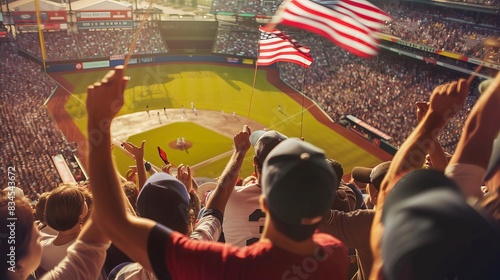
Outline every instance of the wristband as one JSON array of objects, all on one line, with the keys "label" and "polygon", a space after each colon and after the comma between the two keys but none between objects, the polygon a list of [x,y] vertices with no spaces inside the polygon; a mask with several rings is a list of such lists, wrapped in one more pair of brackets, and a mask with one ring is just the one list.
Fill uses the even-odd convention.
[{"label": "wristband", "polygon": [[151,164],[149,162],[145,162],[144,164],[146,171],[149,171],[151,168]]}]

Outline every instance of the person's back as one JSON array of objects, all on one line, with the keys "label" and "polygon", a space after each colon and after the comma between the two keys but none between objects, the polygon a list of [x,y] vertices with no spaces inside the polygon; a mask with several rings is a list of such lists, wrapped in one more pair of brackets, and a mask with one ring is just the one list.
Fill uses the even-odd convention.
[{"label": "person's back", "polygon": [[45,210],[45,216],[48,226],[58,231],[58,236],[41,241],[42,249],[42,258],[40,266],[43,270],[48,271],[55,267],[67,254],[67,250],[75,241],[81,230],[81,226],[88,213],[88,207],[83,192],[77,187],[66,185],[62,185],[52,191],[47,200]]},{"label": "person's back", "polygon": [[259,240],[264,226],[264,218],[265,216],[260,207],[259,198],[262,192],[260,184],[260,179],[262,170],[262,166],[269,153],[280,143],[288,137],[276,131],[260,131],[253,132],[250,138],[250,142],[254,147],[255,152],[254,161],[254,166],[257,177],[257,183],[244,186],[236,186],[228,201],[223,222],[224,236],[226,242],[240,247],[250,245]]},{"label": "person's back", "polygon": [[224,235],[226,242],[241,247],[250,245],[258,241],[261,235],[264,224],[264,219],[265,215],[260,208],[259,199],[261,192],[261,188],[257,183],[244,186],[237,186],[235,187],[226,207],[227,210],[223,221]]},{"label": "person's back", "polygon": [[[158,278],[168,277],[163,273],[168,270],[168,275],[173,279],[257,279],[261,280],[290,279],[347,279],[347,252],[345,247],[341,242],[329,235],[320,233],[314,234],[313,239],[317,246],[313,253],[305,256],[294,254],[266,240],[258,241],[252,245],[240,248],[234,246],[211,242],[202,242],[191,240],[187,237],[178,233],[172,233],[172,242],[168,242],[167,247],[160,250],[167,252],[165,263],[158,263],[159,266],[155,266],[155,260],[151,260]],[[193,264],[200,268],[194,269]],[[186,261],[179,261],[185,257]]]}]

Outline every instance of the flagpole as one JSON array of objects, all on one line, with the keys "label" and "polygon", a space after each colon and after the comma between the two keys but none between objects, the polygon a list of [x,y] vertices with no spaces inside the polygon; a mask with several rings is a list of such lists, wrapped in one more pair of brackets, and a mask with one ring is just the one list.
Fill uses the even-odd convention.
[{"label": "flagpole", "polygon": [[141,32],[147,19],[149,16],[153,8],[153,0],[151,0],[147,8],[146,12],[143,13],[141,21],[139,26],[129,47],[127,56],[125,57],[124,64],[125,69],[128,65],[129,61],[134,52]]},{"label": "flagpole", "polygon": [[[250,99],[248,111],[247,120],[246,124],[248,125],[249,124],[251,108],[252,104],[253,95],[256,82],[256,77],[258,66],[258,60],[260,52],[259,51],[259,47],[257,50],[257,57],[255,61],[254,75],[253,80],[252,86]],[[260,34],[260,30],[259,33]],[[260,35],[258,36],[260,37]]]},{"label": "flagpole", "polygon": [[[303,88],[302,93],[302,101],[301,108],[302,106],[301,119],[300,137],[302,140],[303,138],[303,128],[304,112],[305,94],[305,85],[304,87],[305,82],[305,78],[306,72],[304,72],[303,78],[303,82],[302,84]],[[305,61],[304,59],[304,63],[305,65]]]}]

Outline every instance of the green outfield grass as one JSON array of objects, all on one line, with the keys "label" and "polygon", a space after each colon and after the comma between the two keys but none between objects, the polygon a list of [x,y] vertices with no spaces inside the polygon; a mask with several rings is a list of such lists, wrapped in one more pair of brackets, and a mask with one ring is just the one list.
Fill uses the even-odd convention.
[{"label": "green outfield grass", "polygon": [[[354,165],[371,166],[377,164],[380,160],[320,123],[299,104],[266,81],[266,71],[261,70],[257,71],[256,85],[252,95],[253,68],[234,67],[209,64],[195,64],[166,64],[158,66],[149,66],[128,68],[125,74],[132,77],[125,92],[125,105],[119,114],[122,115],[145,110],[146,105],[153,109],[189,107],[192,100],[198,110],[223,110],[228,113],[235,111],[239,116],[249,117],[271,129],[275,129],[293,137],[303,136],[306,140],[324,149],[329,157],[334,158],[341,162],[347,173]],[[157,144],[167,149],[167,140],[183,136],[195,144],[190,152],[170,151],[174,163],[184,163],[192,165],[218,154],[231,150],[232,139],[219,135],[212,140],[203,132],[201,136],[196,133],[190,134],[190,130],[197,131],[196,127],[186,123],[178,123],[130,137],[131,141],[138,144],[142,139],[146,139],[148,149],[146,158],[156,164],[162,165],[156,153]],[[64,78],[74,85],[74,95],[68,102],[65,107],[81,131],[86,135],[85,90],[88,85],[100,79],[107,72],[103,71],[65,74]],[[227,157],[195,170],[196,176],[211,177],[219,176],[227,161]],[[122,175],[133,162],[119,152],[115,151],[116,161]],[[243,176],[250,174],[253,170],[251,163],[252,150],[250,151],[242,172]],[[251,109],[249,115],[249,106],[251,98]],[[278,105],[283,109],[278,112]]]}]

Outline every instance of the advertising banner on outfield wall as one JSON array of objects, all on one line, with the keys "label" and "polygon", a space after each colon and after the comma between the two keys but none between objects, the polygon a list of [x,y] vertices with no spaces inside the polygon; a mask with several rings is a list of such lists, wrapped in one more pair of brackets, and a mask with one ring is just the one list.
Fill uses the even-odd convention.
[{"label": "advertising banner on outfield wall", "polygon": [[109,60],[105,60],[107,61],[97,61],[87,62],[83,62],[83,69],[103,68],[111,66],[110,65]]},{"label": "advertising banner on outfield wall", "polygon": [[112,10],[110,11],[84,11],[76,13],[77,19],[77,25],[79,30],[98,29],[112,29],[133,28],[133,14],[131,10]]},{"label": "advertising banner on outfield wall", "polygon": [[125,28],[133,28],[133,21],[90,21],[82,22],[78,21],[77,24],[79,30],[98,29],[106,29]]},{"label": "advertising banner on outfield wall", "polygon": [[86,11],[78,12],[76,13],[77,17],[77,21],[99,21],[122,20],[133,20],[132,14],[132,10],[117,10],[115,11]]},{"label": "advertising banner on outfield wall", "polygon": [[[128,64],[140,64],[161,63],[179,63],[188,62],[227,63],[234,64],[234,62],[228,62],[226,57],[222,55],[170,55],[158,54],[158,55],[130,58]],[[82,62],[77,60],[70,62],[47,62],[47,72],[56,72],[75,71],[89,69],[113,67],[117,65],[123,65],[124,61],[120,59],[118,60],[101,60]],[[267,68],[276,68],[276,64],[264,67]]]},{"label": "advertising banner on outfield wall", "polygon": [[[67,23],[67,14],[65,10],[58,11],[46,11],[40,12],[41,23]],[[14,23],[17,25],[30,25],[37,24],[36,12],[32,11],[24,11],[20,12],[18,11],[13,12]]]},{"label": "advertising banner on outfield wall", "polygon": [[254,64],[254,60],[252,59],[242,59],[242,62],[243,64],[252,65]]}]

